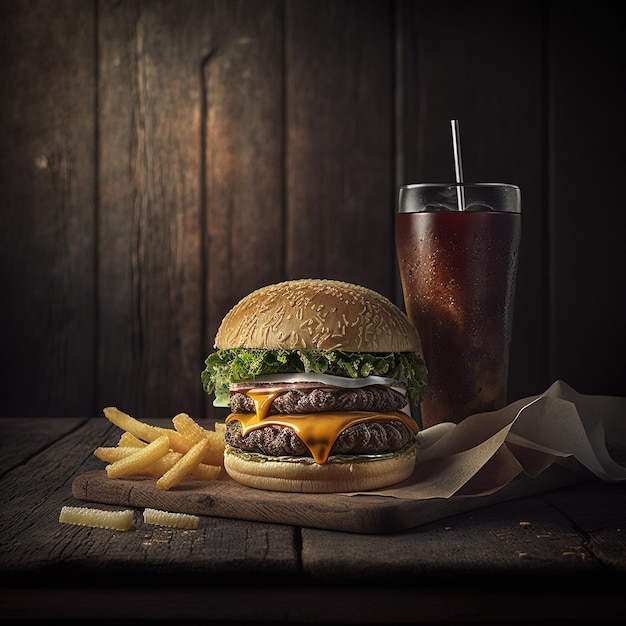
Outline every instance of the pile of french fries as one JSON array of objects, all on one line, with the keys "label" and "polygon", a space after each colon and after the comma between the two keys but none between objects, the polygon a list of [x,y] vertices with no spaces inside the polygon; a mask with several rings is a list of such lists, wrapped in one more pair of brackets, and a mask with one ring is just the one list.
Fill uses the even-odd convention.
[{"label": "pile of french fries", "polygon": [[109,478],[118,478],[134,476],[142,476],[156,479],[156,488],[168,491],[189,476],[204,481],[217,479],[222,471],[225,442],[224,437],[225,424],[217,422],[214,430],[205,429],[184,412],[172,418],[173,428],[160,427],[140,421],[114,407],[107,407],[103,411],[106,418],[124,431],[115,447],[99,447],[93,452],[97,458],[108,463],[105,469]]}]

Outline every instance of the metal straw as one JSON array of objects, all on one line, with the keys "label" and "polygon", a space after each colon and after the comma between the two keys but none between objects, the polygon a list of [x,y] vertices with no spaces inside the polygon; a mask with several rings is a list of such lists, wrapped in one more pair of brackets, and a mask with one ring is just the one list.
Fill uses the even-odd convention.
[{"label": "metal straw", "polygon": [[465,198],[464,189],[462,185],[463,181],[463,174],[461,153],[460,136],[459,124],[458,120],[452,119],[451,122],[452,137],[454,157],[456,182],[460,184],[457,188],[457,202],[459,211],[465,211]]}]

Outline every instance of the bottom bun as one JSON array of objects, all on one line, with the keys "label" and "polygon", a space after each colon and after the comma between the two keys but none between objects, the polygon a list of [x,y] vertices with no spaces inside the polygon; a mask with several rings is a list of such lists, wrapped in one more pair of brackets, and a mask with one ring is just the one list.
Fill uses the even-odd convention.
[{"label": "bottom bun", "polygon": [[227,445],[224,456],[224,467],[229,476],[239,483],[253,488],[286,492],[309,493],[329,493],[363,491],[381,488],[393,485],[409,478],[414,470],[416,459],[416,448],[413,446],[394,455],[369,456],[363,459],[353,457],[345,458],[329,459],[327,463],[321,465],[316,463],[311,459],[279,459],[265,455],[242,452],[235,448]]}]

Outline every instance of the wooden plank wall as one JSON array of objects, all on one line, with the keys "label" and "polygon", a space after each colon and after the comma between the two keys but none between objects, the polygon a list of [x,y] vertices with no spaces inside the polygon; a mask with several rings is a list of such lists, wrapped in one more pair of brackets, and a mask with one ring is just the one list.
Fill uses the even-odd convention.
[{"label": "wooden plank wall", "polygon": [[198,418],[212,412],[198,378],[221,317],[241,297],[258,286],[283,279],[310,276],[340,278],[370,286],[401,303],[393,243],[393,207],[399,183],[450,180],[454,174],[448,120],[460,119],[466,179],[519,183],[523,196],[523,236],[511,363],[511,399],[541,392],[559,377],[582,392],[626,395],[622,231],[626,203],[621,192],[625,168],[623,22],[609,2],[520,2],[440,0],[182,0],[17,0],[0,4],[0,225],[1,353],[0,416],[93,415],[112,403],[138,416],[170,416],[183,410]]}]

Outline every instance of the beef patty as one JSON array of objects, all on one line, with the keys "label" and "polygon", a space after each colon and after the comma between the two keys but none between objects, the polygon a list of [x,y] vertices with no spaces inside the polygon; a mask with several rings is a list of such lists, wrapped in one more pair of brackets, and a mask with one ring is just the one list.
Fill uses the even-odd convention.
[{"label": "beef patty", "polygon": [[[332,411],[366,411],[389,412],[403,409],[407,404],[407,399],[405,395],[396,390],[386,386],[373,385],[368,387],[356,388],[318,387],[311,389],[304,388],[290,389],[273,400],[268,414],[299,414]],[[253,399],[240,391],[231,392],[230,408],[233,413],[254,413],[256,409]]]},{"label": "beef patty", "polygon": [[[389,422],[365,422],[350,426],[339,435],[331,450],[330,455],[343,454],[380,454],[398,451],[414,439],[414,434],[405,424],[399,421]],[[230,445],[248,452],[255,452],[271,456],[281,456],[312,457],[310,450],[292,429],[276,425],[269,425],[251,431],[243,437],[240,421],[233,420],[226,425],[225,441]]]}]

